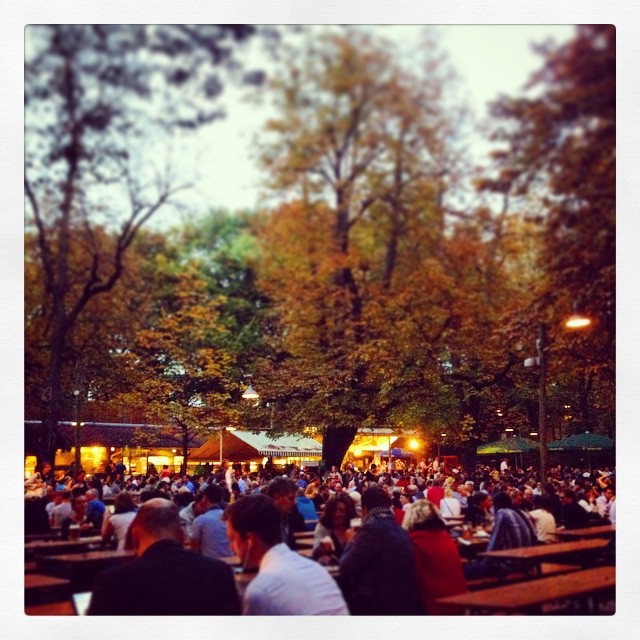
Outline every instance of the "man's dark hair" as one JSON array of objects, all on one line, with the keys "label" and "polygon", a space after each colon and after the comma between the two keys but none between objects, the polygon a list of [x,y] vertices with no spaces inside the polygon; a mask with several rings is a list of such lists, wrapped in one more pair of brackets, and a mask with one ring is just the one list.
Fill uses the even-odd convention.
[{"label": "man's dark hair", "polygon": [[367,488],[363,493],[361,499],[361,505],[369,510],[378,507],[391,507],[391,499],[385,490],[378,486],[373,486]]},{"label": "man's dark hair", "polygon": [[505,508],[512,508],[512,502],[511,498],[508,493],[502,491],[497,493],[493,497],[493,502],[495,511]]},{"label": "man's dark hair", "polygon": [[287,495],[291,493],[297,493],[297,485],[291,479],[283,477],[276,477],[266,485],[266,495],[273,498],[280,495]]},{"label": "man's dark hair", "polygon": [[70,500],[72,497],[72,493],[69,489],[65,489],[61,491],[61,496],[63,500]]},{"label": "man's dark hair", "polygon": [[244,537],[249,533],[253,533],[267,545],[273,546],[283,541],[281,526],[281,516],[272,498],[262,494],[249,494],[241,497],[226,508],[222,516],[222,520],[231,522],[233,528]]},{"label": "man's dark hair", "polygon": [[569,499],[573,502],[576,502],[576,493],[572,490],[568,488],[565,488],[560,491],[560,495],[565,497]]},{"label": "man's dark hair", "polygon": [[218,504],[222,501],[223,495],[221,487],[215,484],[213,484],[206,487],[203,492],[204,496],[213,504]]}]

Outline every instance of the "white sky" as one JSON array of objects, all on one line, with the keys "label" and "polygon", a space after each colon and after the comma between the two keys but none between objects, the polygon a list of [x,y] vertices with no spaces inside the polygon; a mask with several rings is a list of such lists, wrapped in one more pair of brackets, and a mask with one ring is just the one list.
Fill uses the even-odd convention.
[{"label": "white sky", "polygon": [[[231,209],[254,208],[259,202],[259,187],[262,176],[252,155],[252,140],[258,135],[267,116],[267,110],[238,101],[234,89],[227,89],[222,99],[228,107],[228,117],[198,132],[195,141],[183,144],[172,152],[173,157],[180,157],[180,172],[185,173],[194,184],[194,189],[185,199],[200,213],[212,208],[221,207]],[[485,116],[487,103],[502,94],[515,95],[520,92],[532,73],[542,65],[542,58],[531,51],[531,42],[539,43],[552,36],[559,44],[571,38],[575,29],[572,25],[448,25],[438,28],[441,34],[441,47],[447,54],[460,79],[460,93],[479,120]],[[416,46],[422,27],[418,25],[380,27],[385,37],[393,38],[405,52],[410,52]],[[472,147],[476,160],[480,160],[487,147],[479,137],[472,141]],[[155,224],[163,224],[171,220],[170,213],[157,215]]]}]

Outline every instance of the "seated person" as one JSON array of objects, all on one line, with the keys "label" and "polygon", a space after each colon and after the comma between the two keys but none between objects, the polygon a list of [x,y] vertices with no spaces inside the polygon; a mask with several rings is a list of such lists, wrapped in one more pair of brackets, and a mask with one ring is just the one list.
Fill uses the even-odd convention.
[{"label": "seated person", "polygon": [[[535,530],[532,523],[524,514],[512,508],[512,502],[510,496],[505,492],[498,492],[493,499],[495,511],[495,522],[488,545],[487,551],[495,551],[535,545],[537,540]],[[498,563],[489,559],[484,559],[479,562],[464,564],[464,572],[467,580],[502,574],[510,572],[518,568],[512,563]]]},{"label": "seated person", "polygon": [[[182,547],[183,533],[176,504],[163,498],[152,498],[141,506],[131,526],[133,545],[137,558],[99,573],[95,581],[88,611],[88,615],[151,615],[155,616],[186,615],[239,615],[240,605],[232,570],[221,561],[201,556]],[[158,593],[159,585],[170,585],[171,592],[167,598]]]},{"label": "seated person", "polygon": [[248,615],[348,615],[347,605],[336,582],[323,567],[293,551],[284,543],[281,525],[281,514],[272,499],[262,494],[253,494],[243,497],[230,505],[223,514],[233,551],[242,559],[245,567],[259,567],[258,574],[247,587],[243,600],[243,614]]},{"label": "seated person", "polygon": [[418,500],[409,506],[402,525],[409,533],[415,554],[419,589],[427,614],[438,615],[445,613],[436,602],[437,599],[466,592],[467,588],[462,568],[462,564],[456,543],[446,530],[446,526],[437,507],[426,500]]},{"label": "seated person", "polygon": [[356,517],[355,506],[350,497],[345,495],[337,495],[330,498],[326,504],[324,512],[315,528],[313,542],[313,558],[322,564],[337,564],[347,541],[351,520]]}]

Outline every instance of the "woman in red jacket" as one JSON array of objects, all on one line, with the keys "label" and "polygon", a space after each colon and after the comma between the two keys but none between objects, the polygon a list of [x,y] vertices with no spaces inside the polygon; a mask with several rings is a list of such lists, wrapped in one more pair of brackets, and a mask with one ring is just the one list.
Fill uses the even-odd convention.
[{"label": "woman in red jacket", "polygon": [[446,614],[436,602],[437,599],[466,592],[467,588],[458,551],[456,544],[447,531],[437,507],[427,500],[418,500],[410,505],[405,515],[402,526],[409,532],[413,544],[417,567],[420,595],[428,613],[438,615]]}]

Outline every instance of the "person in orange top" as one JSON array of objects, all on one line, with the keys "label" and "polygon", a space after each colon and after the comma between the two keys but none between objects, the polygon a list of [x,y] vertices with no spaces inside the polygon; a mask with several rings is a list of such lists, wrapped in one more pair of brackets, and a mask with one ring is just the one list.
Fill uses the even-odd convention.
[{"label": "person in orange top", "polygon": [[428,613],[434,615],[443,615],[447,613],[435,601],[440,598],[465,593],[467,589],[460,556],[455,542],[447,531],[438,508],[428,500],[418,500],[410,505],[406,511],[402,526],[409,532],[414,549],[420,595]]}]

